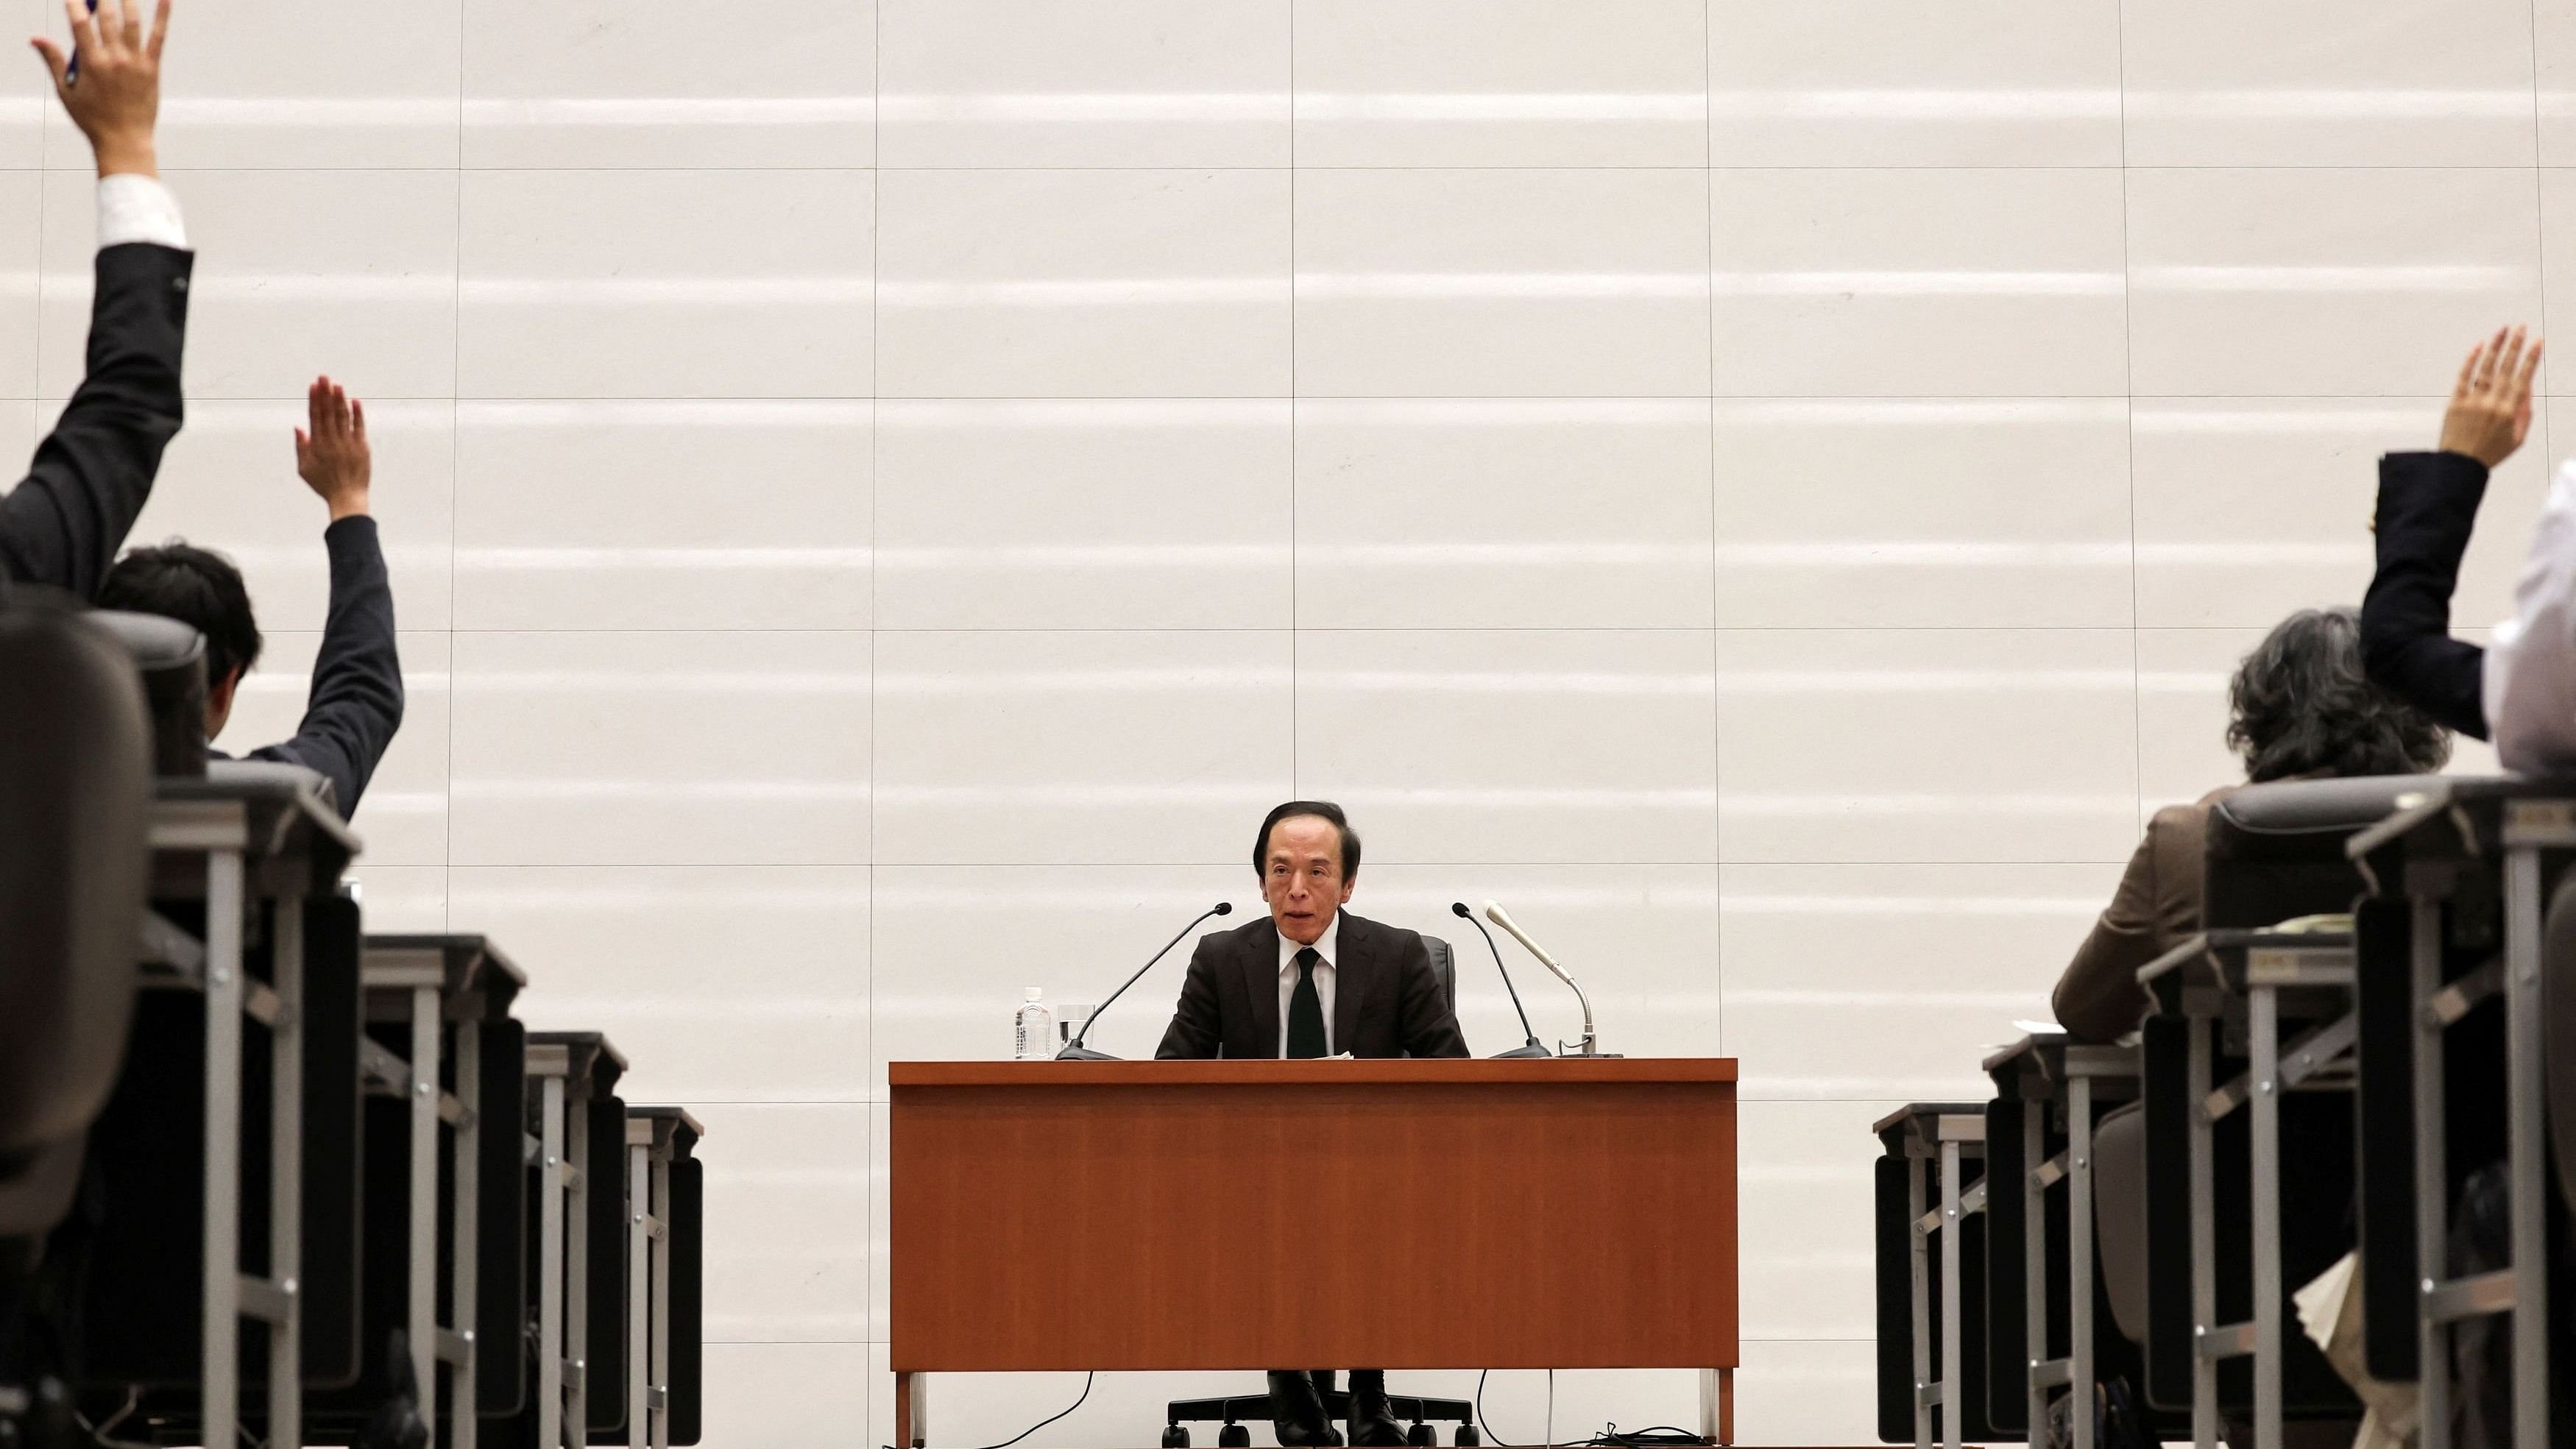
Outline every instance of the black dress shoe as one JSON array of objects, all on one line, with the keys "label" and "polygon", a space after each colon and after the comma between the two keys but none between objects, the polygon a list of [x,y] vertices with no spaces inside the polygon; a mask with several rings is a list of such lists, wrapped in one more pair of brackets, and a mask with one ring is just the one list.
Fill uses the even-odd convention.
[{"label": "black dress shoe", "polygon": [[1379,1449],[1407,1445],[1405,1432],[1392,1412],[1385,1386],[1384,1372],[1380,1370],[1353,1370],[1350,1377],[1351,1390],[1349,1423],[1350,1443],[1356,1449],[1370,1446]]},{"label": "black dress shoe", "polygon": [[1276,1439],[1281,1446],[1339,1446],[1342,1438],[1328,1423],[1321,1396],[1311,1375],[1304,1371],[1269,1371],[1268,1382]]}]

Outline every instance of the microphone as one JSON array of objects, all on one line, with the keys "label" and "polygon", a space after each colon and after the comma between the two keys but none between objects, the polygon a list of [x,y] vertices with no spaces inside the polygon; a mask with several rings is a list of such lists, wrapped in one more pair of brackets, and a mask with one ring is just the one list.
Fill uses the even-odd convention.
[{"label": "microphone", "polygon": [[1132,986],[1197,926],[1212,917],[1230,914],[1233,909],[1232,903],[1221,901],[1199,916],[1168,942],[1094,1010],[1070,1043],[1056,1054],[1055,1060],[1119,1060],[1112,1055],[1087,1048],[1084,1042],[1090,1028],[1116,999]]},{"label": "microphone", "polygon": [[1584,1026],[1578,1054],[1587,1057],[1599,1056],[1592,1011],[1580,986],[1564,968],[1511,919],[1500,904],[1489,899],[1483,903],[1483,913],[1487,919],[1510,934],[1552,973],[1574,990],[1583,1011]]},{"label": "microphone", "polygon": [[1524,1046],[1498,1054],[1497,1059],[1545,1058],[1554,1055],[1538,1039],[1531,1027],[1495,943],[1483,923],[1477,920],[1463,901],[1452,903],[1451,912],[1476,927],[1484,938],[1525,1032],[1526,1042]]}]

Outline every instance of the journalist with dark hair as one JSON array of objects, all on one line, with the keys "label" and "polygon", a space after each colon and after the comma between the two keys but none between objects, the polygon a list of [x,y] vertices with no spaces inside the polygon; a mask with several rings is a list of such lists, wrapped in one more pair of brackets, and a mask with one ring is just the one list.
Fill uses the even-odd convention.
[{"label": "journalist with dark hair", "polygon": [[[1158,1058],[1465,1057],[1469,1051],[1420,935],[1342,912],[1355,887],[1362,845],[1341,807],[1326,801],[1290,801],[1270,811],[1255,838],[1252,858],[1270,914],[1242,927],[1203,936],[1193,954],[1174,1015],[1156,1053]],[[1268,1377],[1274,1426],[1280,1445],[1299,1446],[1333,1443],[1322,1397],[1332,1391],[1333,1371],[1273,1370]],[[1351,1371],[1350,1444],[1399,1446],[1406,1441],[1388,1400],[1383,1370]]]},{"label": "journalist with dark hair", "polygon": [[[2322,777],[2420,773],[2438,770],[2449,756],[2449,737],[2440,725],[2369,681],[2363,674],[2355,609],[2306,609],[2283,620],[2241,662],[2231,682],[2228,742],[2244,760],[2248,782]],[[2053,998],[2057,1022],[2079,1040],[2111,1042],[2135,1027],[2146,1002],[2135,971],[2200,929],[2204,839],[2209,808],[2229,791],[2223,788],[2191,804],[2166,807],[2154,815],[2114,897],[2059,980]]]},{"label": "journalist with dark hair", "polygon": [[[308,429],[296,430],[297,472],[328,507],[330,519],[323,536],[330,563],[331,593],[322,642],[314,664],[305,714],[293,739],[253,750],[248,758],[294,764],[316,771],[330,783],[334,805],[344,818],[351,816],[401,721],[405,703],[388,575],[370,508],[371,458],[363,407],[325,376],[308,393]],[[241,681],[262,653],[263,642],[240,571],[222,555],[175,540],[163,546],[134,550],[116,562],[98,592],[101,607],[161,615],[189,624],[205,637],[207,675],[206,738],[214,741],[228,723]]]}]

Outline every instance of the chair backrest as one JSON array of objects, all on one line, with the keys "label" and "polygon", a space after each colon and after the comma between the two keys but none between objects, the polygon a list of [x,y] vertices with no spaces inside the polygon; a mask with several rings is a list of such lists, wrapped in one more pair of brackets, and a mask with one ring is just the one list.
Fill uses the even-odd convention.
[{"label": "chair backrest", "polygon": [[2576,1209],[2576,872],[2562,878],[2551,898],[2545,919],[2543,963],[2544,1070],[2547,1105],[2545,1117],[2559,1190],[2571,1209]]},{"label": "chair backrest", "polygon": [[1454,1010],[1456,999],[1456,971],[1452,947],[1445,939],[1424,935],[1423,940],[1433,972],[1439,984],[1443,1002]]},{"label": "chair backrest", "polygon": [[152,791],[150,735],[143,690],[132,657],[111,634],[69,604],[20,589],[0,608],[0,1162],[16,1161],[15,1169],[0,1169],[0,1184],[42,1173],[46,1190],[0,1195],[0,1235],[43,1231],[67,1208],[71,1181],[62,1168],[103,1106],[121,1066],[136,989],[138,944],[148,876],[147,828]]},{"label": "chair backrest", "polygon": [[154,774],[162,776],[200,777],[206,770],[205,706],[207,689],[203,637],[188,625],[156,615],[98,609],[88,617],[116,636],[132,656],[144,686],[153,738]]},{"label": "chair backrest", "polygon": [[2347,912],[2364,889],[2359,872],[2344,853],[2348,838],[2393,814],[2399,797],[2426,791],[2436,776],[2368,776],[2275,782],[2247,786],[2223,796],[2210,810],[2206,838],[2207,881],[2202,914],[2205,928],[2257,928],[2300,916]]}]

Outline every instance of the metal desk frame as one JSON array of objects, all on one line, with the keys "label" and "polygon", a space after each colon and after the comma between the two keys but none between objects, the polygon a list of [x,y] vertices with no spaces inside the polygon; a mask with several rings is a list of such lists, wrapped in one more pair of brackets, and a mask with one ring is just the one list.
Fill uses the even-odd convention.
[{"label": "metal desk frame", "polygon": [[[1961,1304],[1961,1257],[1956,1229],[1987,1204],[1988,1183],[1961,1190],[1963,1160],[1983,1157],[1985,1130],[1982,1104],[1913,1104],[1878,1122],[1873,1131],[1901,1130],[1901,1143],[1908,1164],[1913,1372],[1913,1414],[1916,1449],[1932,1449],[1932,1408],[1941,1407],[1943,1449],[1961,1449],[1966,1377]],[[1945,1234],[1940,1270],[1942,1378],[1932,1378],[1930,1246],[1935,1234]],[[1940,1175],[1940,1203],[1931,1207],[1929,1175],[1936,1161]]]},{"label": "metal desk frame", "polygon": [[[409,1058],[396,1057],[369,1038],[360,1044],[369,1091],[407,1100],[410,1113],[406,1339],[419,1389],[419,1414],[437,1444],[439,1368],[449,1370],[447,1449],[474,1449],[477,1429],[476,1334],[480,1194],[481,1024],[488,1005],[505,1006],[525,983],[524,975],[478,936],[371,936],[366,938],[361,976],[370,1020],[405,1021],[410,1033]],[[451,1220],[450,1324],[438,1320],[436,1281],[442,1180]],[[441,1089],[443,1043],[453,1034],[455,1091]],[[442,1171],[438,1129],[443,1122],[453,1130]]]},{"label": "metal desk frame", "polygon": [[[2511,1313],[2514,1443],[2548,1443],[2550,1423],[2546,1221],[2548,1165],[2542,979],[2544,892],[2542,852],[2576,849],[2576,782],[2509,779],[2460,781],[2428,792],[2352,842],[2350,852],[2377,895],[2403,894],[2410,903],[2416,1206],[2421,1449],[2448,1449],[2450,1441],[2450,1329],[2463,1319]],[[2506,1088],[2511,1264],[2504,1269],[2463,1279],[2447,1279],[2448,1191],[2444,1057],[2446,1031],[2479,1003],[2502,996],[2507,1046]],[[2504,947],[2501,957],[2453,982],[2444,980],[2443,907],[2464,870],[2501,871]],[[2386,880],[2374,856],[2394,845],[2403,848],[2403,877]]]},{"label": "metal desk frame", "polygon": [[[2280,1038],[2280,992],[2293,988],[2331,988],[2350,996],[2355,978],[2353,941],[2348,932],[2289,932],[2232,929],[2204,932],[2140,970],[2138,978],[2169,1015],[2177,1008],[2190,1022],[2188,1067],[2193,1345],[2193,1435],[2197,1449],[2215,1449],[2219,1433],[2217,1366],[2225,1359],[2249,1356],[2253,1360],[2255,1449],[2279,1449],[2283,1442],[2283,1300],[2279,1118],[2281,1095],[2349,1060],[2358,1034],[2358,1013],[2349,1008],[2287,1043]],[[2253,1318],[2222,1325],[2217,1320],[2215,1129],[2220,1119],[2251,1106],[2249,1183],[2251,1197]],[[2238,995],[2247,1003],[2248,1071],[2223,1086],[2214,1086],[2214,1035]],[[2203,981],[2191,980],[2195,965],[2208,968]]]},{"label": "metal desk frame", "polygon": [[[270,770],[248,777],[219,769],[207,777],[160,779],[149,826],[156,900],[170,897],[164,886],[205,892],[206,924],[202,941],[149,910],[139,928],[144,987],[200,991],[206,1010],[200,1417],[203,1443],[230,1446],[238,1434],[241,1318],[252,1318],[266,1338],[268,1442],[285,1446],[302,1443],[299,1273],[302,1253],[303,901],[329,887],[359,848],[356,838],[311,788]],[[270,1055],[269,1273],[242,1272],[238,1240],[243,1183],[240,1155],[245,1015],[267,1027]],[[272,982],[253,981],[245,968],[246,936],[262,903],[270,904]]]},{"label": "metal desk frame", "polygon": [[704,1130],[688,1111],[674,1107],[631,1107],[626,1118],[627,1198],[630,1219],[627,1330],[629,1374],[628,1443],[636,1449],[668,1449],[671,1166],[676,1158],[690,1154]]},{"label": "metal desk frame", "polygon": [[[2135,1083],[2140,1072],[2134,1048],[2075,1044],[2063,1032],[2032,1035],[1984,1061],[1989,1074],[2013,1067],[2023,1112],[2024,1312],[2028,1431],[2034,1442],[2045,1436],[2051,1390],[2063,1386],[2069,1391],[2073,1449],[2095,1449],[2097,1376],[2094,1307],[2095,1278],[2093,1133],[2098,1084]],[[2068,1182],[2068,1254],[2069,1356],[2049,1358],[2046,1193],[2060,1181]],[[2062,1086],[2068,1145],[2061,1153],[2043,1159],[2048,1108],[2058,1102],[2057,1087]]]},{"label": "metal desk frame", "polygon": [[[572,1109],[604,1091],[625,1068],[625,1058],[597,1033],[540,1033],[529,1036],[526,1055],[528,1079],[538,1084],[536,1157],[542,1167],[538,1207],[540,1227],[537,1383],[538,1449],[584,1449],[587,1439],[586,1355],[588,1339],[588,1209],[589,1113]],[[614,1183],[598,1185],[605,1191],[619,1190]]]}]

